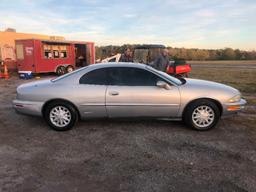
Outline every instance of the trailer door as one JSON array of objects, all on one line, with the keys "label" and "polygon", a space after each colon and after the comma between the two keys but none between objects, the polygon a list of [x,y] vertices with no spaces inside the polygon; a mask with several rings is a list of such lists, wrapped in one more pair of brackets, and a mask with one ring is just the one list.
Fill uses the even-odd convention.
[{"label": "trailer door", "polygon": [[16,49],[17,65],[18,71],[30,71],[35,72],[35,68],[34,53],[34,45],[33,40],[25,40],[23,41],[16,41]]}]

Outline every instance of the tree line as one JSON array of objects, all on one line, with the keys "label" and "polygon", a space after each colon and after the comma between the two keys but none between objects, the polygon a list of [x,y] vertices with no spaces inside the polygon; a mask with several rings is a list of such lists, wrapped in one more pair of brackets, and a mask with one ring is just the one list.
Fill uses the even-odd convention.
[{"label": "tree line", "polygon": [[[256,51],[246,51],[238,49],[227,48],[223,49],[210,49],[184,48],[180,48],[166,47],[169,51],[170,57],[174,59],[198,60],[203,60],[201,61],[208,60],[256,60]],[[132,51],[137,45],[128,45],[116,46],[110,45],[108,46],[96,46],[96,59],[103,59],[110,56],[114,55],[118,53],[123,53],[125,49],[125,48],[129,47]]]}]

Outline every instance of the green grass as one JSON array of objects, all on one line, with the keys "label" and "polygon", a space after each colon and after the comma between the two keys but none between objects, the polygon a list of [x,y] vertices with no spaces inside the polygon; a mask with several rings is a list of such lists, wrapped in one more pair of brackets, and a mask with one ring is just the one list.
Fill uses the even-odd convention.
[{"label": "green grass", "polygon": [[240,90],[241,92],[246,93],[255,93],[256,95],[256,69],[247,69],[245,68],[243,69],[225,68],[218,67],[214,68],[206,68],[194,67],[189,75],[191,78],[195,78],[209,80],[226,84],[236,88]]},{"label": "green grass", "polygon": [[246,96],[245,94],[245,96],[247,99],[248,105],[252,105],[256,106],[256,96],[253,98],[249,97],[251,96]]},{"label": "green grass", "polygon": [[209,64],[224,65],[222,64],[227,65],[256,65],[256,60],[220,60],[216,61],[187,61],[188,63],[193,64]]}]

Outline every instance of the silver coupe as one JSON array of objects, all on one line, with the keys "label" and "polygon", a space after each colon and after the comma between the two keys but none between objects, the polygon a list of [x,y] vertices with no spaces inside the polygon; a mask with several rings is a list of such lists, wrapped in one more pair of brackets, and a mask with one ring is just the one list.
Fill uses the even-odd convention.
[{"label": "silver coupe", "polygon": [[214,127],[222,116],[233,114],[242,109],[247,102],[241,98],[241,93],[236,89],[226,85],[209,81],[186,78],[182,78],[178,79],[167,74],[156,70],[149,66],[143,64],[127,63],[107,63],[103,64],[96,64],[85,67],[54,79],[44,80],[32,82],[21,85],[17,88],[17,98],[13,101],[13,105],[16,111],[25,114],[43,116],[50,127],[61,132],[72,128],[78,119],[101,118],[154,118],[159,119],[182,120],[190,127],[199,130],[207,130]]}]

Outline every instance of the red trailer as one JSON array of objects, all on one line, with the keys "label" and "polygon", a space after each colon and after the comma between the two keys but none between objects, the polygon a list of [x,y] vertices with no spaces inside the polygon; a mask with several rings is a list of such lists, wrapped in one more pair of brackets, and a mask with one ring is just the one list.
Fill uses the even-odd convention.
[{"label": "red trailer", "polygon": [[45,40],[35,39],[23,39],[15,41],[16,49],[17,65],[18,71],[32,71],[32,73],[38,73],[55,72],[59,75],[72,71],[77,67],[82,67],[91,64],[95,63],[95,50],[93,42],[88,42],[66,41]]}]

